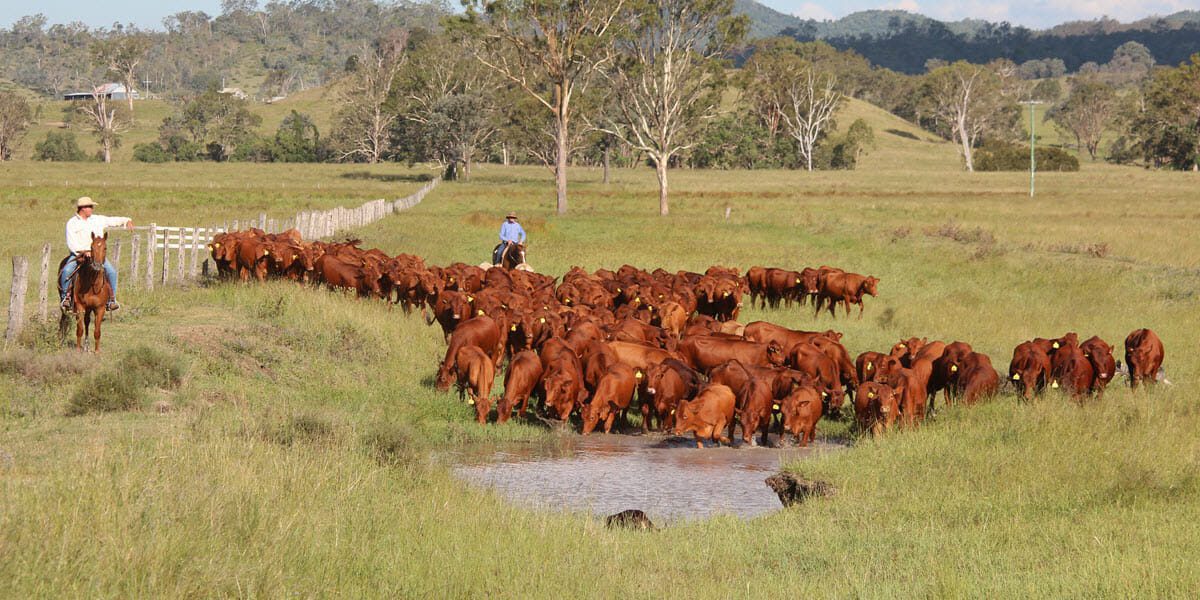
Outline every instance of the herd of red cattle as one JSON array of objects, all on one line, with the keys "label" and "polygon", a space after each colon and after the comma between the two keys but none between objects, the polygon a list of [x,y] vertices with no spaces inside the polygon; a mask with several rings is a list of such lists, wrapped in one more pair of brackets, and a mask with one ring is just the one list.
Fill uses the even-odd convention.
[{"label": "herd of red cattle", "polygon": [[[878,435],[897,425],[911,427],[922,422],[940,390],[946,403],[974,403],[999,391],[1002,379],[989,358],[964,342],[947,343],[919,338],[902,339],[886,353],[865,351],[852,362],[838,331],[796,331],[764,321],[741,324],[737,320],[745,295],[767,307],[811,300],[816,312],[859,304],[861,318],[863,295],[877,295],[878,279],[827,267],[797,271],[752,266],[743,277],[737,269],[713,265],[703,273],[642,270],[631,266],[589,273],[575,266],[558,280],[541,274],[467,265],[427,266],[420,257],[358,248],[358,242],[304,242],[295,230],[273,235],[253,229],[216,235],[209,247],[221,275],[242,279],[276,277],[316,283],[400,304],[407,313],[418,307],[429,324],[438,322],[449,345],[435,375],[435,388],[445,391],[456,383],[461,397],[468,399],[479,423],[488,423],[495,402],[497,423],[506,422],[515,412],[524,419],[532,397],[540,414],[563,422],[577,417],[584,435],[600,427],[607,433],[637,407],[643,431],[693,432],[698,446],[705,440],[729,444],[739,423],[744,444],[765,443],[773,423],[781,438],[788,432],[802,446],[813,439],[819,418],[836,415],[849,397],[859,429]],[[1081,343],[1073,332],[1056,339],[1035,339],[1016,346],[1007,379],[1027,398],[1047,387],[1063,389],[1077,399],[1102,391],[1118,370],[1109,345],[1096,336]],[[1139,329],[1125,340],[1130,385],[1154,382],[1163,358],[1163,344],[1151,330]],[[491,388],[506,357],[503,394],[494,399]]]}]

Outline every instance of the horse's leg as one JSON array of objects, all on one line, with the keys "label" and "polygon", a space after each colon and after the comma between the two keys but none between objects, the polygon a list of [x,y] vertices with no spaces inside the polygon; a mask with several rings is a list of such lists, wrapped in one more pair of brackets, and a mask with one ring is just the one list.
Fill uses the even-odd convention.
[{"label": "horse's leg", "polygon": [[77,303],[76,308],[76,326],[77,342],[76,346],[78,350],[82,351],[83,349],[82,341],[86,333],[86,329],[90,322],[90,313],[83,309],[82,315],[80,312],[81,308]]},{"label": "horse's leg", "polygon": [[105,304],[96,309],[96,319],[94,329],[94,338],[95,342],[94,347],[94,352],[98,354],[100,350],[101,326],[106,310]]}]

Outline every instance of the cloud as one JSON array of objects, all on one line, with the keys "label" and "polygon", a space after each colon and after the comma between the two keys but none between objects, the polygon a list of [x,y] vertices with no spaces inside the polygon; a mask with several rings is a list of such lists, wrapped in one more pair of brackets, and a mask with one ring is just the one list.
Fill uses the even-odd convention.
[{"label": "cloud", "polygon": [[898,0],[898,1],[886,4],[880,8],[892,10],[902,10],[914,13],[919,13],[921,10],[919,3],[914,0]]},{"label": "cloud", "polygon": [[827,20],[831,20],[837,18],[835,14],[826,8],[818,4],[810,2],[805,2],[792,11],[793,15],[804,19]]}]

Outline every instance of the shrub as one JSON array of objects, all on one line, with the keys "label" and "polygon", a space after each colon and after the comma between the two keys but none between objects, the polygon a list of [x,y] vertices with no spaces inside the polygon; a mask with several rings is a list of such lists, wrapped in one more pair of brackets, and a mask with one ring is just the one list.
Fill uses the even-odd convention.
[{"label": "shrub", "polygon": [[[977,171],[1016,171],[1030,169],[1029,148],[1024,146],[994,141],[981,146],[976,152],[974,166]],[[1079,171],[1079,160],[1060,148],[1048,147],[1040,147],[1035,150],[1038,171]]]},{"label": "shrub", "polygon": [[402,465],[412,463],[417,456],[415,437],[410,425],[402,421],[377,421],[372,424],[362,438],[362,442],[370,456],[383,465]]},{"label": "shrub", "polygon": [[179,357],[170,355],[145,345],[141,345],[130,349],[124,355],[120,365],[123,370],[130,373],[138,383],[144,386],[168,389],[177,387],[181,382],[185,369],[182,361]]},{"label": "shrub", "polygon": [[135,161],[147,163],[164,163],[172,160],[172,157],[157,143],[143,143],[134,146],[133,157]]},{"label": "shrub", "polygon": [[133,374],[115,369],[106,369],[84,379],[69,400],[67,415],[72,416],[96,412],[110,412],[136,409],[144,400],[144,389]]},{"label": "shrub", "polygon": [[37,160],[59,162],[79,162],[87,160],[87,155],[79,146],[73,133],[67,132],[56,132],[52,131],[47,133],[46,138],[35,146],[34,158]]},{"label": "shrub", "polygon": [[174,388],[181,383],[185,367],[180,359],[147,346],[142,345],[130,349],[113,365],[84,379],[69,400],[67,415],[79,415],[94,412],[107,412],[136,409],[143,403],[146,389],[151,387]]},{"label": "shrub", "polygon": [[331,441],[334,436],[334,426],[329,420],[316,415],[300,413],[285,416],[278,413],[268,413],[255,423],[247,433],[253,437],[284,446],[291,446],[297,443],[314,443]]}]

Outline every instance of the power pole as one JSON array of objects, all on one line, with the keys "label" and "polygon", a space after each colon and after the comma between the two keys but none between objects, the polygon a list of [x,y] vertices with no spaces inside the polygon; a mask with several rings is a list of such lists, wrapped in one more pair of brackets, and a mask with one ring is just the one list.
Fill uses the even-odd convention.
[{"label": "power pole", "polygon": [[1035,178],[1036,168],[1035,145],[1036,138],[1035,133],[1035,118],[1034,109],[1035,105],[1043,104],[1043,101],[1030,99],[1019,103],[1029,105],[1030,111],[1030,197],[1033,198],[1035,194]]}]

